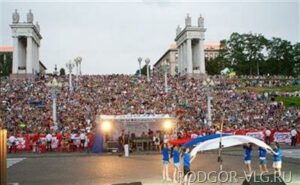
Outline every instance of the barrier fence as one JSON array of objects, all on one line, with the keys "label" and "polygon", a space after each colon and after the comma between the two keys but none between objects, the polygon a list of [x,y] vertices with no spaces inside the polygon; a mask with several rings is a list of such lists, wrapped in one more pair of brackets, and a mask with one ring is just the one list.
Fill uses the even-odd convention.
[{"label": "barrier fence", "polygon": [[[81,151],[84,149],[91,149],[93,145],[95,136],[94,134],[88,134],[83,144],[78,135],[72,139],[70,137],[64,138],[62,135],[58,134],[52,136],[52,140],[51,144],[48,143],[45,135],[31,134],[27,134],[23,135],[16,135],[16,142],[13,144],[8,141],[6,147],[12,152],[35,152],[42,153],[48,151],[51,145],[51,150],[57,152],[70,152]],[[271,134],[269,138],[270,142],[275,142],[284,143],[288,144],[291,143],[291,136],[290,131],[286,130],[277,131],[275,130],[271,130]],[[264,140],[266,139],[265,130],[260,131],[252,130],[226,130],[223,132],[236,135],[245,135],[254,137],[258,139]],[[193,137],[193,132],[189,132],[183,137],[189,140]],[[202,130],[194,134],[199,135],[203,135],[208,131]],[[300,144],[300,132],[298,132],[297,137],[297,143]]]}]

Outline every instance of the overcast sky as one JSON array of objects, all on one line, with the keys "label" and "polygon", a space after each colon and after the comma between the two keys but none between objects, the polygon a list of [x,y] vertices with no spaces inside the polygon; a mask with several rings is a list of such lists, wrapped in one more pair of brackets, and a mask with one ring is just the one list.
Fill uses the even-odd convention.
[{"label": "overcast sky", "polygon": [[268,38],[279,37],[289,40],[293,43],[300,41],[300,4],[298,0],[288,2],[284,0],[275,2],[267,1],[246,1],[242,2],[234,1],[196,1],[187,3],[179,1],[174,2],[169,0],[157,1],[146,0],[142,1],[129,1],[107,2],[96,0],[86,2],[74,1],[61,2],[57,0],[39,1],[26,1],[0,0],[0,41],[0,45],[12,45],[11,32],[9,25],[12,21],[12,12],[17,8],[20,14],[20,21],[25,21],[28,10],[32,9],[34,20],[39,22],[43,38],[41,42],[40,53],[40,60],[48,67],[48,72],[52,72],[56,63],[60,67],[64,67],[67,61],[78,56],[83,56],[82,69],[84,74],[134,73],[138,66],[137,57],[150,57],[152,65],[166,51],[174,40],[176,27],[179,23],[183,27],[187,12],[191,15],[194,26],[200,14],[205,18],[206,36],[206,43],[217,43],[222,39],[228,38],[232,32],[249,33],[261,33]]}]

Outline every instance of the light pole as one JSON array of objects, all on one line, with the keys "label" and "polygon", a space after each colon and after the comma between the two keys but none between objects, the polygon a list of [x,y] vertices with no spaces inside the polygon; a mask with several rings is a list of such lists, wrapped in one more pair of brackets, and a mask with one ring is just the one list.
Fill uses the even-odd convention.
[{"label": "light pole", "polygon": [[141,69],[142,57],[138,57],[139,69],[139,77],[141,77],[142,73],[141,74]]},{"label": "light pole", "polygon": [[208,78],[207,79],[202,82],[204,83],[202,83],[207,92],[207,123],[209,127],[212,125],[211,114],[211,98],[212,100],[211,94],[213,89],[214,83],[214,81]]},{"label": "light pole", "polygon": [[169,67],[167,63],[166,63],[162,66],[164,73],[164,78],[165,82],[164,80],[165,88],[165,93],[168,93],[168,78],[167,74],[168,76],[168,71]]},{"label": "light pole", "polygon": [[82,57],[78,57],[79,63],[79,75],[81,76],[82,75],[81,66],[82,61]]},{"label": "light pole", "polygon": [[69,71],[69,90],[71,93],[73,89],[72,82],[72,71],[74,67],[74,63],[70,60],[70,61],[66,63],[66,66]]},{"label": "light pole", "polygon": [[147,82],[150,82],[150,76],[149,71],[150,73],[149,68],[150,59],[148,58],[146,58],[145,61],[147,69]]},{"label": "light pole", "polygon": [[76,67],[76,81],[78,81],[78,76],[81,75],[81,66],[82,58],[80,57],[76,57],[74,60]]},{"label": "light pole", "polygon": [[52,110],[53,112],[52,111],[53,122],[56,130],[58,129],[57,118],[56,104],[57,98],[57,94],[62,85],[61,83],[56,80],[56,78],[52,78],[54,79],[52,81],[47,83],[47,86],[50,88],[51,92],[52,99],[53,103],[52,106]]},{"label": "light pole", "polygon": [[224,118],[225,116],[223,111],[221,119],[220,132],[219,148],[218,155],[218,160],[220,167],[219,165],[219,170],[222,171],[223,167],[222,151],[223,147],[222,140],[223,132]]},{"label": "light pole", "polygon": [[78,60],[76,57],[74,60],[74,63],[76,67],[76,81],[78,81],[78,73],[79,69],[78,71],[79,66],[77,65],[79,65]]},{"label": "light pole", "polygon": [[58,75],[57,66],[55,63],[54,74],[56,77]]}]

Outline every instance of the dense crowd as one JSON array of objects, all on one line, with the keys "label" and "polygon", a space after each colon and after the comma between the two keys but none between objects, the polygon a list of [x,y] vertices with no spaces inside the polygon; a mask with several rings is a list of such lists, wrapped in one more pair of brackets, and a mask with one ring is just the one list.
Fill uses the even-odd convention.
[{"label": "dense crowd", "polygon": [[[60,128],[63,132],[70,133],[74,131],[78,132],[82,130],[89,132],[95,128],[96,120],[96,116],[102,114],[118,115],[125,114],[169,114],[178,118],[180,128],[188,130],[194,130],[204,126],[207,121],[207,103],[206,90],[202,84],[203,79],[183,77],[168,77],[168,94],[164,90],[164,76],[158,73],[151,76],[151,82],[147,82],[146,77],[140,77],[129,75],[84,75],[73,79],[74,91],[69,93],[68,84],[68,76],[56,76],[55,78],[64,85],[59,91],[57,102],[57,117]],[[253,86],[276,86],[289,85],[293,82],[293,78],[273,77],[264,77],[259,79],[248,77],[236,77],[230,78],[222,76],[212,76],[215,83],[212,92],[212,122],[216,125],[220,120],[221,114],[225,112],[224,128],[241,129],[239,128],[260,129],[265,128],[288,129],[293,125],[299,124],[300,110],[293,108],[285,108],[281,102],[274,101],[270,94],[264,93],[257,93],[241,90],[242,87]],[[46,77],[32,80],[2,80],[1,85],[1,118],[4,125],[11,133],[46,133],[54,129],[54,125],[52,119],[52,102],[50,89],[46,84],[53,79],[53,76],[44,76]]]}]

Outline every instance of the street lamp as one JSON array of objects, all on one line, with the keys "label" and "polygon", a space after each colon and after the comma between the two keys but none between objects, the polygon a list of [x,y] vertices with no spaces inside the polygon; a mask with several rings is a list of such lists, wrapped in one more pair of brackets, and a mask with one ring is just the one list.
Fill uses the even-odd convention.
[{"label": "street lamp", "polygon": [[208,126],[211,126],[212,125],[211,114],[211,98],[212,100],[211,94],[213,89],[214,83],[214,81],[208,78],[204,80],[203,83],[202,83],[207,92],[207,122]]},{"label": "street lamp", "polygon": [[53,102],[52,107],[53,115],[52,113],[53,121],[56,131],[58,128],[57,119],[56,102],[57,98],[57,94],[62,85],[61,83],[56,80],[56,78],[52,78],[54,79],[46,84],[50,89],[51,91],[52,100]]},{"label": "street lamp", "polygon": [[149,67],[150,59],[148,58],[146,58],[145,61],[147,69],[147,82],[150,82],[150,78],[149,69],[150,71]]},{"label": "street lamp", "polygon": [[74,60],[76,67],[76,79],[78,82],[78,76],[81,75],[81,66],[82,58],[80,57],[76,57]]},{"label": "street lamp", "polygon": [[164,81],[165,87],[165,93],[168,93],[168,79],[167,75],[168,75],[169,66],[166,62],[165,64],[163,64],[162,68],[164,72],[164,77],[165,83]]},{"label": "street lamp", "polygon": [[73,90],[72,81],[72,71],[74,67],[74,64],[70,59],[69,62],[66,63],[66,66],[69,71],[69,91],[71,92]]},{"label": "street lamp", "polygon": [[140,78],[142,74],[141,73],[141,69],[142,57],[138,57],[139,69],[139,76]]}]

